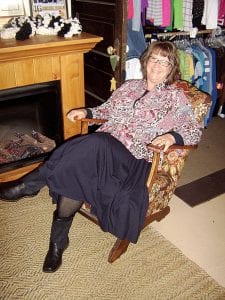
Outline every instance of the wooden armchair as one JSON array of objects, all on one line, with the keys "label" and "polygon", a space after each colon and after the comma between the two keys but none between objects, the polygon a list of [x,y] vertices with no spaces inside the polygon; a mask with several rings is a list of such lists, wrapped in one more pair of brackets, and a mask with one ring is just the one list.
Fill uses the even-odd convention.
[{"label": "wooden armchair", "polygon": [[[186,160],[189,154],[191,149],[197,148],[197,146],[184,146],[172,145],[163,156],[163,159],[161,165],[159,164],[160,160],[160,153],[156,151],[158,150],[157,147],[153,147],[154,154],[153,157],[152,166],[146,183],[149,193],[149,207],[146,214],[143,228],[145,227],[155,220],[159,221],[167,215],[170,211],[169,205],[168,205],[176,187]],[[179,81],[177,84],[179,88],[183,89],[193,107],[193,110],[197,120],[200,124],[204,124],[204,120],[211,105],[211,97],[207,94],[202,92],[187,82],[185,81]],[[130,242],[127,240],[123,240],[117,239],[109,253],[108,262],[112,263],[126,251]],[[80,122],[80,131],[82,135],[88,133],[88,121],[101,124],[107,120],[83,119],[76,122]],[[85,203],[82,207],[79,212],[84,216],[96,224],[98,224],[98,220],[95,215],[91,214],[89,205]],[[152,145],[148,145],[152,148]]]}]

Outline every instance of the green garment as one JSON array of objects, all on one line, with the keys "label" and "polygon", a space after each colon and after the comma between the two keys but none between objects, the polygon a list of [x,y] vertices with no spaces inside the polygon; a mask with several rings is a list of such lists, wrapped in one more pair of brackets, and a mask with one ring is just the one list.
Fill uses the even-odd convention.
[{"label": "green garment", "polygon": [[173,9],[174,13],[173,11],[174,18],[173,27],[177,29],[183,30],[184,25],[183,18],[183,0],[173,0]]}]

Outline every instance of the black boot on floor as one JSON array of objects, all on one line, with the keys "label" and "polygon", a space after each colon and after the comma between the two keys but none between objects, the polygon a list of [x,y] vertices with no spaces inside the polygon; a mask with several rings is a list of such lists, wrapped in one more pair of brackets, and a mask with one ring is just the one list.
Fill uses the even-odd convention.
[{"label": "black boot on floor", "polygon": [[59,218],[57,214],[57,211],[55,211],[53,216],[53,220],[51,230],[49,249],[45,258],[45,260],[43,266],[43,272],[50,273],[54,272],[58,270],[62,263],[62,257],[63,253],[67,248],[69,244],[69,240],[68,235],[73,219],[73,217]]},{"label": "black boot on floor", "polygon": [[45,181],[41,175],[38,169],[35,169],[35,170],[21,178],[20,179],[8,182],[0,183],[0,199],[4,201],[14,202],[22,198],[27,197],[33,197],[37,195],[41,188],[45,186]]}]

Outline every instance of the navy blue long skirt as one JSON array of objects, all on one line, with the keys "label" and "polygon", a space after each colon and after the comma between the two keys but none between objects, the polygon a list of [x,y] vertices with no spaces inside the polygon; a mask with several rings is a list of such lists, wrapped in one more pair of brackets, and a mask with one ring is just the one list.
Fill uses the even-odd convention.
[{"label": "navy blue long skirt", "polygon": [[90,204],[92,208],[92,212],[96,215],[103,231],[109,232],[121,239],[127,239],[132,242],[136,243],[142,227],[148,205],[148,192],[146,186],[146,180],[151,164],[142,159],[136,159],[126,148],[123,144],[109,134],[100,132],[78,137],[76,137],[66,142],[54,151],[50,158],[40,169],[41,173],[45,178],[55,204],[60,195],[77,200],[84,200]]}]

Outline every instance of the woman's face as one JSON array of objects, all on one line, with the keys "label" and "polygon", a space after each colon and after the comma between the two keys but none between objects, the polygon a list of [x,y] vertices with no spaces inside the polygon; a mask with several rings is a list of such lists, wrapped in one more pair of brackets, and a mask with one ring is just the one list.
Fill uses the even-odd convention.
[{"label": "woman's face", "polygon": [[165,80],[171,71],[172,65],[167,57],[159,55],[161,54],[159,53],[152,53],[152,54],[149,58],[147,65],[147,81],[153,85],[161,83]]}]

